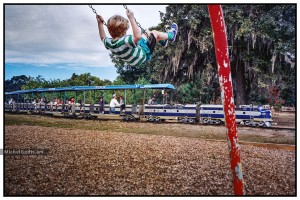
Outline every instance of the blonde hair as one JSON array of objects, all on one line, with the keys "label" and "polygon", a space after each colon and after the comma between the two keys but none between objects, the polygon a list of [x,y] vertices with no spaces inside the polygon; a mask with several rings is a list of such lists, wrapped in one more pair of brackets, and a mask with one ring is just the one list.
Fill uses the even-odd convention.
[{"label": "blonde hair", "polygon": [[112,38],[121,37],[125,35],[127,30],[128,30],[129,26],[129,21],[123,17],[119,15],[114,15],[108,20],[107,24],[108,30]]}]

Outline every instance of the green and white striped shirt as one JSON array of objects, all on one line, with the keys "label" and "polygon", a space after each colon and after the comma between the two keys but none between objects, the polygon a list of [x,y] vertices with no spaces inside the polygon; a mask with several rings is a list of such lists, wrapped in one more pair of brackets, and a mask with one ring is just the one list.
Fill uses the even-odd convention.
[{"label": "green and white striped shirt", "polygon": [[109,37],[104,38],[103,43],[104,41],[104,46],[120,59],[124,61],[129,65],[134,66],[138,66],[144,62],[146,61],[146,54],[139,45],[136,45],[133,40],[133,35],[127,35],[123,37],[113,41],[112,38],[107,38]]}]

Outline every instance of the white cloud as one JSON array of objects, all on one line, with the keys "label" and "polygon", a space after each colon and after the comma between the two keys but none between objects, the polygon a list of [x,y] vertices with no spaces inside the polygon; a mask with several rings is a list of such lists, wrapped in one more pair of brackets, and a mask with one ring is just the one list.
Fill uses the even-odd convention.
[{"label": "white cloud", "polygon": [[[95,15],[87,5],[5,5],[5,63],[27,63],[46,66],[57,63],[67,63],[74,66],[82,65],[92,67],[113,66],[109,56],[109,51],[105,49],[99,37],[97,24]],[[159,10],[165,13],[165,6],[161,5],[129,5],[128,7],[133,10],[138,21],[145,28],[157,25],[160,21],[159,16]],[[94,7],[106,20],[114,14],[120,14],[126,17],[125,10],[122,5],[94,5]]]}]

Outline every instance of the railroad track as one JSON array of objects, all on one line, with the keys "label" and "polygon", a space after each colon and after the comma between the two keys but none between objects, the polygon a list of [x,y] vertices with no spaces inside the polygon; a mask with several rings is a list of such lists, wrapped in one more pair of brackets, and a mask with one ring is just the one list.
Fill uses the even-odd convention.
[{"label": "railroad track", "polygon": [[[102,118],[98,118],[96,115],[92,116],[96,118],[86,118],[79,116],[76,117],[74,116],[69,115],[69,116],[60,115],[45,114],[39,116],[46,116],[56,118],[63,118],[81,120],[88,120],[86,119],[95,120],[100,120],[105,121],[114,120],[118,120],[116,121],[122,120],[119,115],[106,115]],[[279,127],[274,126],[270,127],[250,126],[243,125],[237,124],[237,127],[240,128],[255,128],[260,129],[279,130],[288,130],[295,131],[295,128],[291,127],[287,127],[277,126]],[[153,122],[148,121],[145,119],[140,119],[142,120],[130,121],[125,121],[123,122],[134,123],[146,123],[165,124],[175,124],[173,123],[179,124],[178,122],[177,120],[169,120],[165,121]],[[193,125],[213,126],[226,126],[223,124],[214,124],[194,123],[180,123],[180,124]],[[24,113],[13,113],[16,114],[26,114]],[[39,115],[37,114],[31,114],[34,115]]]}]

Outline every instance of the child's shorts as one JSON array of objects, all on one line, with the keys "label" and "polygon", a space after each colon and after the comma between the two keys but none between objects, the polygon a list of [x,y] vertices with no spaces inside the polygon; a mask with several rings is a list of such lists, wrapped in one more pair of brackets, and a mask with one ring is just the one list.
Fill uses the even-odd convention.
[{"label": "child's shorts", "polygon": [[147,39],[146,39],[142,37],[138,42],[137,45],[141,47],[144,51],[146,54],[146,62],[151,59],[152,55],[149,48],[147,44]]}]

